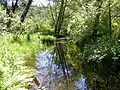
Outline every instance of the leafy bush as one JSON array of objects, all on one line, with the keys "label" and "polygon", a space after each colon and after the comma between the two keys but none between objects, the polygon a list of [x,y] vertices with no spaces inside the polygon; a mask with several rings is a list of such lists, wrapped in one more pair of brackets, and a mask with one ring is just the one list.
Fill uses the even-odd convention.
[{"label": "leafy bush", "polygon": [[120,40],[119,38],[120,36],[117,35],[113,36],[115,35],[111,36],[113,37],[107,36],[106,35],[104,36],[98,40],[95,44],[86,44],[83,54],[84,56],[84,69],[85,75],[86,75],[88,79],[87,80],[88,85],[95,88],[105,90],[107,89],[118,90],[120,87],[119,88],[120,83],[119,85],[120,68],[119,70],[120,64]]}]

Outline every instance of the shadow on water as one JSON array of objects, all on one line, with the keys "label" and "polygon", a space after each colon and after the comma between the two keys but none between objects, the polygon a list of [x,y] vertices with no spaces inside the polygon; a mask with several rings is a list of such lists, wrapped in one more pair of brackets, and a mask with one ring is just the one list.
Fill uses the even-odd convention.
[{"label": "shadow on water", "polygon": [[[45,50],[47,51],[42,51],[38,57],[36,57],[37,62],[36,63],[36,68],[37,66],[36,73],[36,79],[37,79],[41,89],[40,90],[88,90],[85,83],[86,78],[82,76],[80,79],[75,81],[76,80],[72,80],[69,82],[69,86],[67,83],[66,85],[66,80],[64,78],[63,72],[61,68],[60,69],[59,65],[54,64],[53,58],[53,54],[51,53],[52,51]],[[35,86],[33,86],[37,89],[28,89],[31,90],[38,90]],[[69,73],[71,73],[70,70]]]}]

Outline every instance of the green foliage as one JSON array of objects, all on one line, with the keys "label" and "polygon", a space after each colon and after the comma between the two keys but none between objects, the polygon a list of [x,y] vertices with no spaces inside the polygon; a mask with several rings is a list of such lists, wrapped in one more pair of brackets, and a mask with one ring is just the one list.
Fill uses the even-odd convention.
[{"label": "green foliage", "polygon": [[[1,53],[0,51],[0,68],[1,66],[0,71],[0,89],[3,90],[15,90],[23,87],[27,84],[23,83],[27,77],[30,77],[35,74],[33,72],[32,74],[33,69],[34,71],[35,65],[34,65],[35,63],[35,57],[37,53],[40,49],[40,43],[38,38],[37,40],[38,36],[33,35],[32,40],[30,42],[26,42],[26,40],[25,36],[23,36],[19,37],[19,41],[20,43],[13,41],[12,36],[13,38],[13,35],[8,33],[2,33],[2,35],[0,37],[1,42],[0,45],[1,48],[0,49]],[[31,73],[28,72],[31,71],[31,72]]]},{"label": "green foliage", "polygon": [[[87,78],[87,83],[88,87],[97,89],[98,90],[119,90],[120,88],[120,77],[120,68],[119,70],[120,64],[120,30],[119,25],[120,19],[118,15],[119,12],[116,10],[120,7],[119,5],[120,3],[118,0],[112,1],[111,5],[112,25],[112,31],[109,30],[109,28],[108,1],[103,1],[103,2],[101,6],[100,11],[98,11],[97,0],[93,0],[88,2],[84,1],[79,1],[83,4],[82,5],[76,0],[72,2],[74,5],[71,9],[70,6],[68,6],[71,11],[75,9],[76,11],[77,12],[73,12],[72,20],[71,18],[68,25],[68,29],[70,30],[70,41],[68,44],[68,52],[66,56],[68,60],[69,65],[74,69],[73,71],[77,72],[80,74],[81,72],[84,73]],[[96,27],[94,28],[95,24],[97,15],[97,13],[100,13],[100,15],[98,23]],[[97,35],[93,37],[93,33],[94,29],[98,30],[97,31]],[[117,15],[115,12],[117,11]],[[111,34],[110,36],[110,32],[112,32]],[[78,6],[79,8],[75,7]],[[77,48],[76,46],[77,44]]]},{"label": "green foliage", "polygon": [[55,37],[51,36],[44,36],[46,35],[40,37],[43,44],[46,44],[47,46],[52,45],[54,45]]},{"label": "green foliage", "polygon": [[16,33],[21,31],[22,28],[23,30],[23,26],[21,22],[20,23],[20,19],[19,16],[15,14],[16,15],[11,14],[11,18],[8,14],[7,16],[5,11],[1,6],[0,8],[0,32],[5,32],[3,31],[7,32]]},{"label": "green foliage", "polygon": [[[74,41],[69,41],[67,45],[67,49],[66,58],[68,65],[68,66],[72,71],[73,69],[74,75],[73,73],[74,78],[75,78],[79,79],[81,76],[82,70],[81,66],[82,62],[82,55],[78,52],[80,52],[79,48],[75,45]],[[79,53],[79,54],[78,55],[78,53]]]},{"label": "green foliage", "polygon": [[[65,55],[65,59],[67,60],[68,66],[74,73],[75,78],[79,78],[83,72],[87,78],[87,83],[88,87],[97,89],[98,90],[119,90],[120,88],[120,31],[120,1],[118,0],[111,1],[110,6],[109,5],[108,0],[69,0],[65,4],[66,8],[64,14],[62,9],[59,13],[60,7],[60,1],[53,0],[54,4],[50,7],[32,7],[26,18],[24,23],[20,23],[20,12],[16,12],[15,14],[10,13],[9,15],[6,15],[6,12],[2,6],[0,6],[0,33],[1,31],[0,40],[0,90],[15,90],[23,87],[24,82],[28,82],[24,79],[26,79],[29,71],[34,72],[30,69],[35,67],[35,57],[37,53],[41,48],[45,48],[47,46],[54,46],[55,37],[54,26],[56,30],[61,28],[59,35],[70,38],[67,42],[61,45],[60,49],[64,49],[62,55]],[[110,32],[110,18],[112,19],[111,22],[112,29]],[[55,21],[56,23],[58,18],[58,24],[59,28],[55,26]],[[59,59],[54,62],[58,64],[60,63]],[[94,35],[94,31],[96,31],[96,35]],[[33,73],[32,74],[28,77],[32,77]],[[109,12],[109,7],[111,10],[111,12]],[[63,35],[67,33],[69,35]],[[111,14],[111,17],[108,15]],[[60,13],[60,17],[58,17]]]},{"label": "green foliage", "polygon": [[36,69],[35,63],[35,59],[37,54],[42,47],[42,41],[48,41],[54,43],[55,38],[52,36],[47,36],[48,34],[43,36],[39,35],[45,32],[51,32],[51,27],[49,24],[49,20],[45,20],[43,17],[41,20],[41,16],[39,19],[39,14],[38,14],[33,17],[34,16],[27,17],[27,20],[23,23],[20,22],[20,16],[16,15],[19,13],[14,14],[10,13],[10,15],[6,15],[6,14],[5,10],[1,7],[0,8],[0,33],[1,31],[0,40],[0,62],[0,90],[26,90],[28,81],[32,81],[32,76],[33,78],[35,67]]},{"label": "green foliage", "polygon": [[[84,57],[84,70],[86,77],[87,75],[88,80],[87,82],[90,87],[93,87],[99,89],[99,88],[103,90],[110,89],[115,90],[119,88],[119,71],[120,63],[119,65],[120,61],[119,62],[120,58],[120,54],[119,50],[120,48],[119,44],[120,44],[119,36],[117,36],[117,37],[113,35],[112,37],[106,36],[106,35],[104,36],[98,40],[95,44],[88,44],[86,45],[83,53]],[[117,84],[114,84],[115,83]]]},{"label": "green foliage", "polygon": [[[70,33],[70,40],[67,45],[67,50],[66,57],[69,67],[75,72],[75,76],[80,76],[81,72],[82,72],[86,75],[87,79],[87,83],[89,87],[91,87],[102,90],[107,90],[111,88],[115,90],[119,88],[119,75],[118,73],[119,72],[119,48],[119,34],[116,34],[120,32],[119,27],[119,18],[114,15],[116,15],[115,13],[119,7],[119,2],[118,0],[112,1],[111,6],[112,24],[112,31],[109,30],[109,14],[108,0],[82,0],[69,0],[71,1],[67,3],[67,7],[66,9],[64,22],[62,27],[67,27],[67,28]],[[57,11],[52,14],[58,13],[59,4],[56,9],[54,5],[52,9]],[[95,29],[97,31],[96,36],[92,35]],[[109,35],[110,32],[112,32],[112,35]],[[118,84],[114,85],[114,83],[118,83]],[[57,5],[58,4],[60,3],[55,4]]]},{"label": "green foliage", "polygon": [[[28,43],[26,36],[28,35],[22,35],[15,39],[18,32],[19,34],[21,31],[30,30],[27,32],[31,32],[32,31],[29,26],[29,28],[25,28],[26,23],[22,24],[20,21],[18,16],[14,15],[12,17],[8,17],[5,15],[5,11],[1,8],[0,21],[1,31],[0,29],[1,34],[0,39],[1,40],[0,47],[1,47],[0,50],[1,51],[0,54],[1,58],[0,56],[0,89],[3,90],[15,90],[26,86],[26,84],[22,82],[29,82],[25,80],[25,79],[30,77],[34,75],[33,72],[33,71],[35,67],[35,57],[37,53],[40,49],[40,39],[39,39],[37,34],[31,35],[32,38],[31,39]],[[29,23],[28,25],[33,25],[33,23]],[[9,27],[7,26],[8,24],[9,21],[10,23]],[[27,72],[31,71],[31,73],[30,74]]]}]

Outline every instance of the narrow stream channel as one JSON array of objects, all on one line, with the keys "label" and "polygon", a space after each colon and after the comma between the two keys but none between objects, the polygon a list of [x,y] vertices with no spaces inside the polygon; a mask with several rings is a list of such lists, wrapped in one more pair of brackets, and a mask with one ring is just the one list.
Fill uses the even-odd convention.
[{"label": "narrow stream channel", "polygon": [[[73,81],[73,83],[75,87],[74,89],[70,88],[72,89],[68,89],[68,87],[66,87],[64,82],[65,80],[64,81],[64,76],[62,70],[59,66],[59,65],[54,64],[53,58],[53,54],[52,56],[51,51],[45,50],[47,51],[42,51],[38,57],[36,57],[37,62],[36,63],[37,68],[36,73],[36,77],[41,86],[41,90],[87,90],[87,88],[85,82],[85,78],[83,77],[76,81]],[[64,89],[61,88],[64,87]]]}]

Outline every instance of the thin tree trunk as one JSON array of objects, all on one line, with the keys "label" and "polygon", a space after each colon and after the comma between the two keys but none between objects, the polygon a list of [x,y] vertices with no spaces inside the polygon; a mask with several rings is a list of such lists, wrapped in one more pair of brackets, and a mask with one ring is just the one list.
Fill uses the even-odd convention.
[{"label": "thin tree trunk", "polygon": [[[22,13],[21,17],[20,17],[22,24],[24,21],[26,16],[31,5],[33,0],[29,0],[25,8]],[[23,28],[19,33],[16,34],[16,39],[21,35],[24,30]]]},{"label": "thin tree trunk", "polygon": [[65,53],[64,48],[66,46],[62,46],[62,43],[58,42],[56,42],[56,47],[60,61],[60,64],[62,68],[65,79],[69,79],[70,78],[69,74],[68,70],[69,72],[68,67],[65,57]]},{"label": "thin tree trunk", "polygon": [[[55,35],[57,39],[58,37],[63,23],[65,11],[67,0],[61,0],[61,3],[59,12],[56,23],[55,24]],[[64,56],[63,48],[61,48],[61,43],[56,42],[56,47],[60,61],[61,67],[62,67],[63,73],[65,77],[65,79],[69,78],[68,70],[67,63]],[[67,71],[68,72],[65,71],[66,69]]]},{"label": "thin tree trunk", "polygon": [[18,0],[16,0],[15,5],[12,1],[12,12],[14,13],[16,9],[18,4]]},{"label": "thin tree trunk", "polygon": [[68,70],[69,72],[68,67],[64,54],[64,52],[61,53],[63,53],[62,57],[63,56],[64,65],[66,69],[67,76],[68,80],[70,78],[69,74]]},{"label": "thin tree trunk", "polygon": [[6,10],[6,14],[9,15],[10,14],[10,10],[8,8],[7,4],[8,4],[7,0],[5,0],[4,5],[4,6]]},{"label": "thin tree trunk", "polygon": [[109,30],[111,35],[112,26],[111,25],[111,1],[109,0],[108,2],[109,4],[108,3],[109,10],[108,14],[109,13],[108,15],[109,19],[108,18],[109,22]]},{"label": "thin tree trunk", "polygon": [[61,29],[64,17],[65,9],[67,0],[65,3],[65,0],[61,0],[61,4],[60,9],[57,20],[55,26],[55,30],[56,38],[58,36]]},{"label": "thin tree trunk", "polygon": [[23,11],[22,15],[21,16],[21,22],[24,22],[24,20],[26,16],[31,5],[33,0],[29,0],[24,10]]},{"label": "thin tree trunk", "polygon": [[63,58],[62,60],[60,49],[59,51],[60,47],[59,43],[56,42],[56,47],[60,61],[61,66],[62,68],[65,79],[67,78],[64,65]]}]

